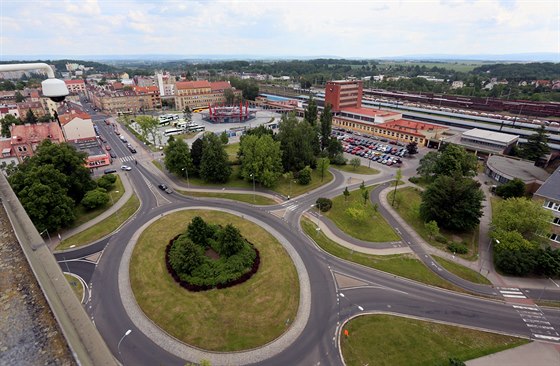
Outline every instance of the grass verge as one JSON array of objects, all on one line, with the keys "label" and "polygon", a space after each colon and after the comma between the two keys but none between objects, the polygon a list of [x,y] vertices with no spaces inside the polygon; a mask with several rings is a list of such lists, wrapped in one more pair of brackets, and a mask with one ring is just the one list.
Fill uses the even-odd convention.
[{"label": "grass verge", "polygon": [[330,239],[321,231],[316,231],[316,225],[306,218],[303,218],[301,224],[304,231],[310,237],[324,250],[337,257],[379,270],[427,284],[450,290],[461,292],[465,292],[464,290],[444,280],[425,267],[413,254],[381,255],[372,255],[356,252],[340,245]]},{"label": "grass verge", "polygon": [[226,152],[228,156],[228,160],[233,163],[236,163],[238,160],[237,154],[239,150],[240,145],[239,141],[235,143],[231,143],[224,146]]},{"label": "grass verge", "polygon": [[[330,219],[340,230],[353,237],[362,240],[372,242],[380,242],[399,241],[399,237],[372,204],[369,200],[364,205],[364,200],[361,194],[361,189],[351,191],[347,199],[343,194],[332,199],[333,204],[332,208],[323,215]],[[375,187],[366,187],[370,191]]]},{"label": "grass verge", "polygon": [[[430,237],[423,221],[419,215],[419,209],[421,202],[420,190],[412,187],[406,187],[397,190],[397,197],[394,208],[399,215],[427,242],[431,245],[441,250],[448,251],[446,244],[441,243]],[[468,249],[468,254],[455,254],[462,258],[473,261],[477,259],[478,247],[478,234],[479,232],[478,227],[469,232],[458,233],[440,229],[440,234],[446,238],[449,242],[452,241],[465,243]],[[391,202],[393,197],[394,192],[392,190],[387,197],[388,201]]]},{"label": "grass verge", "polygon": [[479,273],[471,269],[446,259],[438,256],[432,255],[432,259],[433,257],[437,263],[448,271],[456,275],[461,278],[471,282],[480,284],[489,285],[493,285],[490,281]]},{"label": "grass verge", "polygon": [[208,192],[188,191],[180,190],[178,192],[184,195],[196,197],[204,197],[221,198],[234,200],[251,204],[258,205],[272,205],[278,203],[270,198],[256,194],[253,199],[253,193],[242,194],[244,193],[222,193]]},{"label": "grass verge", "polygon": [[[171,335],[184,342],[207,350],[218,351],[237,351],[261,346],[275,339],[285,332],[294,318],[299,304],[299,284],[295,268],[288,254],[272,235],[254,223],[229,214],[214,211],[186,210],[167,215],[155,222],[142,233],[132,255],[130,270],[131,285],[137,301],[145,314],[160,327]],[[241,233],[259,249],[261,257],[261,265],[257,273],[247,282],[230,288],[198,292],[190,292],[180,287],[167,272],[164,257],[164,248],[170,239],[185,229],[186,224],[197,214],[209,223],[225,225],[230,223],[240,229]]]},{"label": "grass verge", "polygon": [[362,165],[356,168],[350,165],[346,164],[347,165],[332,165],[333,168],[339,170],[351,173],[363,175],[372,175],[379,174],[379,170],[377,170],[373,168],[369,168],[366,166]]},{"label": "grass verge", "polygon": [[66,279],[69,283],[73,291],[76,295],[79,301],[82,301],[83,295],[83,290],[84,292],[83,286],[80,280],[74,276],[66,273],[64,275]]},{"label": "grass verge", "polygon": [[364,365],[375,359],[375,365],[403,366],[412,364],[421,366],[444,365],[450,365],[450,358],[462,361],[470,360],[529,343],[530,341],[520,338],[465,328],[388,315],[370,315],[355,318],[348,322],[344,328],[349,332],[349,337],[341,336],[341,349],[346,365]]},{"label": "grass verge", "polygon": [[98,216],[104,212],[120,199],[125,192],[123,184],[119,174],[115,174],[116,178],[117,178],[111,190],[107,192],[111,198],[106,206],[93,210],[87,210],[83,205],[77,205],[75,210],[76,220],[70,228],[74,228],[79,226],[89,221]]},{"label": "grass verge", "polygon": [[55,250],[63,250],[72,247],[79,247],[95,241],[102,238],[115,230],[132,215],[136,212],[140,204],[140,202],[136,195],[132,195],[129,199],[120,209],[102,221],[95,225],[75,235],[61,241]]}]

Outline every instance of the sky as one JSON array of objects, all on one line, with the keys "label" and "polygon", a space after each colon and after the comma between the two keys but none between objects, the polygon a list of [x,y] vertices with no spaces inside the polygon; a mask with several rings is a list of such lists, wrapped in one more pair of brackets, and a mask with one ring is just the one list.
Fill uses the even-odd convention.
[{"label": "sky", "polygon": [[560,0],[421,0],[359,0],[325,0],[321,1],[301,0],[235,0],[227,1],[151,0],[0,0],[0,60],[9,60],[12,55],[59,55],[63,56],[112,55],[242,55],[300,57],[332,56],[352,58],[376,58],[409,55],[444,54],[448,55],[499,54],[549,52],[560,56]]}]

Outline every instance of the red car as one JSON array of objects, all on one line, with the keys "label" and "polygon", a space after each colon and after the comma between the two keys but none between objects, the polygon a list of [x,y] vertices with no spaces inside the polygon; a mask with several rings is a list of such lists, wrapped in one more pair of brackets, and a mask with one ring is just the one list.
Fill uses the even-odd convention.
[{"label": "red car", "polygon": [[105,147],[107,151],[111,150],[111,149],[110,145],[105,145]]}]

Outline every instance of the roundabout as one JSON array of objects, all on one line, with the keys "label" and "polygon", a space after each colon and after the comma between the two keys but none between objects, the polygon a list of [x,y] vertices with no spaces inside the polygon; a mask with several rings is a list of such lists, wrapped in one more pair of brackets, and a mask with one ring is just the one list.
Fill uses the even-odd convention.
[{"label": "roundabout", "polygon": [[[310,306],[308,277],[302,262],[290,243],[275,230],[257,219],[236,213],[199,208],[173,210],[144,224],[134,235],[125,250],[119,270],[119,287],[127,313],[139,329],[149,335],[161,347],[181,358],[195,360],[208,360],[213,364],[240,364],[258,361],[261,356],[277,353],[290,344],[307,322]],[[161,238],[172,238],[183,231],[190,220],[197,215],[209,223],[225,225],[230,223],[239,228],[243,236],[256,246],[261,254],[260,268],[248,281],[229,288],[197,292],[191,292],[180,287],[166,270],[164,255],[168,241]],[[237,352],[232,355],[220,352]]]}]

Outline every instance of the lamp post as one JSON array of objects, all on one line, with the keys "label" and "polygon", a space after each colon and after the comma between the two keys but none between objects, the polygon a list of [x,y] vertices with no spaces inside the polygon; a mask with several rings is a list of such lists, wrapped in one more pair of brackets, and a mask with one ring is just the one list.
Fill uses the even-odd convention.
[{"label": "lamp post", "polygon": [[255,194],[255,176],[252,172],[250,175],[251,178],[252,176],[253,184],[253,203],[257,202],[256,201]]},{"label": "lamp post", "polygon": [[118,350],[119,355],[121,354],[120,351],[120,345],[122,341],[123,341],[125,337],[129,335],[129,334],[133,331],[129,329],[129,330],[126,331],[119,341],[118,344],[117,348]]},{"label": "lamp post", "polygon": [[[113,194],[110,194],[112,205],[113,207],[114,203]],[[117,194],[119,193],[119,192],[118,190],[113,193]]]},{"label": "lamp post", "polygon": [[187,185],[189,189],[190,187],[190,183],[189,181],[188,170],[186,166],[183,169],[182,167],[182,171],[185,171],[187,180]]},{"label": "lamp post", "polygon": [[46,232],[48,237],[49,243],[50,245],[51,240],[50,235],[48,231],[48,229],[43,230],[40,234],[41,236],[44,235],[42,234]]}]

